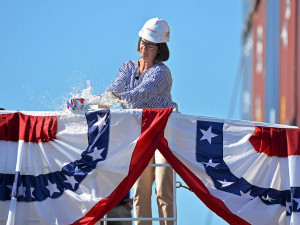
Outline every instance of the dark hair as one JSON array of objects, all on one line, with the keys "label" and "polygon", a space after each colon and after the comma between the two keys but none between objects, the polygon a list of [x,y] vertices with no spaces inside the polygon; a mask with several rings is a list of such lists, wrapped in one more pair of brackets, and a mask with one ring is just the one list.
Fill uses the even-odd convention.
[{"label": "dark hair", "polygon": [[[169,58],[170,54],[169,49],[166,43],[159,43],[157,44],[158,48],[158,52],[155,58],[157,64],[158,63],[163,61],[167,61]],[[142,39],[140,36],[138,43],[137,50],[139,53],[140,51],[140,43]]]}]

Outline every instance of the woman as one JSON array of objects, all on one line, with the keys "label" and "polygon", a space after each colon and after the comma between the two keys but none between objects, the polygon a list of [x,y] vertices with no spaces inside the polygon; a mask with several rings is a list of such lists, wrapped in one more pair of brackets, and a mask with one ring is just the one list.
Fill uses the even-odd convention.
[{"label": "woman", "polygon": [[[153,18],[147,21],[139,33],[140,38],[138,42],[137,51],[140,52],[141,58],[136,61],[128,61],[122,65],[115,81],[106,91],[114,93],[115,96],[126,102],[123,107],[126,108],[165,108],[172,107],[177,109],[177,104],[172,101],[171,93],[172,81],[171,73],[169,69],[163,62],[169,60],[169,50],[166,42],[169,42],[170,30],[167,21],[157,18]],[[135,211],[136,217],[152,217],[151,206],[152,183],[155,175],[157,200],[160,217],[173,217],[173,188],[172,184],[173,180],[172,171],[171,167],[148,167],[143,173],[134,186],[134,198],[133,203]],[[154,156],[149,163],[155,163],[162,164],[167,162],[157,150]],[[148,221],[140,221],[135,224],[141,225],[152,224]],[[161,221],[160,225],[173,224],[173,221]]]}]

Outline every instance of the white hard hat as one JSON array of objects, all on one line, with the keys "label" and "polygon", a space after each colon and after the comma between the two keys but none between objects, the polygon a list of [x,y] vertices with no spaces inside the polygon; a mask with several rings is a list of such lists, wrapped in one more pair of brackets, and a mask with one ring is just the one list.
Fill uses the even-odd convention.
[{"label": "white hard hat", "polygon": [[139,32],[138,34],[140,37],[145,39],[151,42],[158,43],[162,43],[169,42],[170,36],[170,29],[168,24],[165,20],[158,18],[152,18],[145,23],[143,27]]}]

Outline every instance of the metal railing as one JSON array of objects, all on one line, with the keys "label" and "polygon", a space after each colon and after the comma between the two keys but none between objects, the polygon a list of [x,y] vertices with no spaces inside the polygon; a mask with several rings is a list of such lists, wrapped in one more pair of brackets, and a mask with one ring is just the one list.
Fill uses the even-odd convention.
[{"label": "metal railing", "polygon": [[[139,218],[134,217],[128,218],[107,218],[106,214],[99,222],[100,225],[102,220],[103,221],[103,225],[107,225],[107,221],[149,221],[173,221],[173,225],[177,225],[177,208],[176,201],[177,203],[176,196],[176,187],[177,189],[176,182],[176,174],[174,170],[172,170],[173,172],[173,217],[163,217]],[[148,167],[172,167],[168,164],[149,164]]]}]

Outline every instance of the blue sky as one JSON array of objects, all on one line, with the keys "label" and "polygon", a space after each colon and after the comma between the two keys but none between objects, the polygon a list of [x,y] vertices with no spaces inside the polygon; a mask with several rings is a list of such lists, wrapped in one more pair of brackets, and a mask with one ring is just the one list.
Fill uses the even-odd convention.
[{"label": "blue sky", "polygon": [[[29,0],[25,1],[3,0],[0,3],[0,73],[2,86],[0,90],[1,95],[0,106],[8,110],[52,111],[61,110],[65,107],[65,99],[86,87],[86,81],[90,79],[94,94],[101,94],[109,84],[113,82],[122,63],[130,59],[135,60],[140,57],[136,49],[138,38],[138,32],[146,21],[153,17],[159,17],[167,20],[171,29],[169,48],[171,53],[170,60],[166,63],[171,70],[173,78],[172,99],[178,103],[180,113],[213,117],[240,119],[241,115],[240,104],[240,94],[238,90],[234,93],[237,102],[232,114],[228,115],[236,75],[238,71],[242,48],[243,8],[242,1],[211,1],[203,0],[169,1],[165,0],[139,1],[135,0],[129,1],[113,0],[109,1],[95,0],[82,1],[48,0]],[[194,194],[180,188],[177,192],[178,198],[178,224],[182,225],[197,224],[224,224],[224,222],[208,210]]]}]

